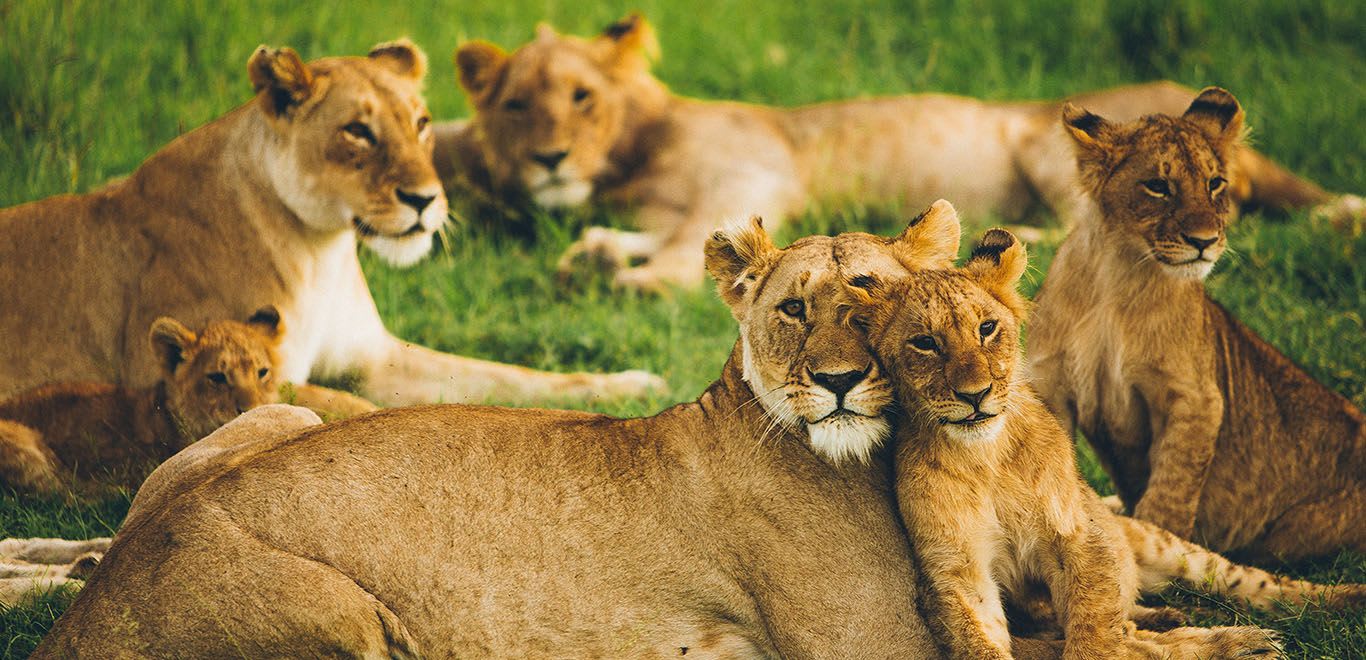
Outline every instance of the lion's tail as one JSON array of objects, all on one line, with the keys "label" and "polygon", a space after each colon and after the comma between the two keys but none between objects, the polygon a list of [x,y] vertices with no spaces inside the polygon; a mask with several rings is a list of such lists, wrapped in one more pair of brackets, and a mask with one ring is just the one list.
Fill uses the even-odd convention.
[{"label": "lion's tail", "polygon": [[1159,591],[1171,582],[1179,582],[1198,591],[1241,600],[1258,609],[1273,610],[1278,604],[1293,605],[1312,603],[1335,608],[1359,606],[1366,603],[1366,585],[1356,584],[1328,585],[1278,576],[1258,568],[1234,563],[1221,555],[1144,521],[1116,515],[1134,553],[1140,580],[1139,590],[1144,593]]}]

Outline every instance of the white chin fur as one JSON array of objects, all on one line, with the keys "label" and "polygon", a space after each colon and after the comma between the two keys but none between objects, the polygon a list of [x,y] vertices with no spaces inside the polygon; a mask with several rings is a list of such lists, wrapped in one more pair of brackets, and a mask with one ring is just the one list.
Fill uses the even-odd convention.
[{"label": "white chin fur", "polygon": [[968,426],[945,424],[944,429],[949,438],[966,445],[985,444],[995,440],[1001,433],[1005,426],[1005,415],[999,415],[989,420]]},{"label": "white chin fur", "polygon": [[1174,278],[1186,279],[1203,280],[1212,270],[1215,262],[1209,261],[1200,261],[1176,265],[1171,265],[1165,266],[1167,273]]},{"label": "white chin fur", "polygon": [[546,209],[567,208],[580,206],[587,202],[592,192],[592,186],[589,182],[577,181],[568,181],[539,188],[533,193],[532,197],[536,204]]},{"label": "white chin fur", "polygon": [[422,233],[400,238],[395,238],[384,236],[377,236],[363,239],[363,244],[393,266],[402,268],[410,266],[421,260],[430,252],[432,245],[432,232],[422,232]]},{"label": "white chin fur", "polygon": [[872,454],[890,434],[890,426],[886,420],[880,417],[854,416],[842,415],[814,424],[808,424],[807,429],[810,442],[813,449],[836,463],[852,460],[866,463]]}]

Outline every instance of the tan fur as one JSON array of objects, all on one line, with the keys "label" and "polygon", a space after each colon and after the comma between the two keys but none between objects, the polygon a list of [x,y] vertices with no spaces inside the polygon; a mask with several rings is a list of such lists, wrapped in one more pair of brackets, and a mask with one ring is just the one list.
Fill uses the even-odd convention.
[{"label": "tan fur", "polygon": [[152,386],[136,390],[102,383],[62,383],[43,386],[0,403],[0,484],[22,491],[56,491],[74,476],[80,481],[136,487],[152,467],[251,408],[278,400],[275,348],[282,332],[277,313],[273,307],[262,309],[246,323],[217,320],[196,333],[168,316],[155,321],[148,338],[160,355],[162,379]]},{"label": "tan fur", "polygon": [[[1079,427],[1094,448],[1133,515],[1219,550],[1250,557],[1295,559],[1329,553],[1344,547],[1366,550],[1366,417],[1343,397],[1321,385],[1208,297],[1200,281],[1222,252],[1234,205],[1227,190],[1208,191],[1229,174],[1243,115],[1232,95],[1211,87],[1182,116],[1152,116],[1128,123],[1114,123],[1069,106],[1064,118],[1077,143],[1081,170],[1096,204],[1060,248],[1041,291],[1030,334],[1029,371],[1044,400],[1068,429]],[[1161,179],[1173,194],[1161,198],[1145,187]],[[1200,251],[1182,235],[1212,244]]]},{"label": "tan fur", "polygon": [[639,395],[663,385],[659,378],[638,371],[612,375],[555,374],[438,353],[402,341],[385,331],[356,257],[356,238],[395,264],[409,264],[429,252],[432,235],[447,218],[445,198],[430,159],[434,139],[420,88],[425,62],[420,51],[406,40],[378,45],[369,57],[325,58],[305,65],[293,50],[258,48],[247,65],[256,98],[221,118],[184,135],[157,152],[128,177],[87,194],[59,196],[0,211],[0,289],[8,293],[0,319],[0,397],[50,382],[100,381],[138,388],[157,380],[156,360],[142,336],[155,318],[168,314],[193,325],[224,318],[242,318],[269,302],[277,305],[290,331],[279,348],[281,380],[299,384],[315,378],[356,377],[365,397],[388,404],[442,401],[569,399]]},{"label": "tan fur", "polygon": [[[1146,624],[1169,615],[1137,605],[1136,597],[1177,578],[1202,589],[1242,597],[1264,608],[1280,597],[1299,603],[1331,593],[1322,586],[1276,578],[1257,569],[1233,565],[1216,555],[1139,521],[1113,515],[1079,476],[1070,439],[1017,372],[1020,355],[1018,326],[1025,308],[1015,286],[1027,263],[1023,246],[1004,230],[990,231],[961,270],[917,272],[893,285],[850,286],[852,324],[863,328],[894,384],[902,411],[896,436],[896,486],[902,514],[927,583],[925,615],[954,658],[1009,657],[1009,640],[1001,594],[1025,603],[1038,585],[1048,592],[1067,640],[1064,657],[1126,657],[1128,618]],[[1272,651],[1274,638],[1250,629],[1243,641],[1252,650]],[[1352,602],[1366,593],[1361,586],[1343,587],[1336,597]]]},{"label": "tan fur", "polygon": [[[701,248],[717,218],[765,217],[773,226],[810,205],[876,204],[918,208],[941,196],[960,201],[970,216],[989,214],[1015,221],[1041,204],[1070,219],[1078,198],[1069,141],[1055,123],[1060,102],[999,103],[933,94],[834,102],[790,109],[689,99],[673,95],[649,71],[654,32],[642,17],[631,14],[592,39],[558,35],[548,28],[510,55],[488,42],[474,41],[459,47],[456,66],[475,113],[471,120],[438,127],[435,163],[452,196],[490,200],[503,207],[529,201],[551,209],[591,202],[633,209],[639,232],[591,227],[560,261],[564,274],[582,257],[607,266],[619,286],[649,289],[702,282]],[[1325,204],[1337,198],[1292,175],[1253,150],[1242,149],[1236,188],[1241,201],[1279,208]],[[1075,100],[1130,117],[1149,112],[1177,112],[1191,101],[1192,91],[1168,82],[1097,91]]]}]

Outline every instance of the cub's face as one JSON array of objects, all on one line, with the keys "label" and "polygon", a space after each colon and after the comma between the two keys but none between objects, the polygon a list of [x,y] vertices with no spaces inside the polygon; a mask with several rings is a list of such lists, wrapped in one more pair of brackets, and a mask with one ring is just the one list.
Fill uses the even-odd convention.
[{"label": "cub's face", "polygon": [[264,166],[282,200],[308,225],[323,232],[351,228],[362,242],[395,265],[408,265],[428,254],[432,235],[447,219],[447,202],[431,161],[434,140],[428,111],[420,92],[426,57],[412,44],[403,41],[377,46],[367,58],[328,58],[304,65],[292,50],[258,49],[248,65],[261,108],[274,135],[275,148],[266,150]]},{"label": "cub's face", "polygon": [[782,250],[775,248],[757,220],[716,233],[707,246],[707,266],[740,325],[744,377],[764,411],[787,430],[807,437],[813,449],[835,461],[866,460],[887,436],[889,427],[885,414],[893,396],[887,376],[854,329],[844,323],[836,303],[845,281],[866,282],[875,278],[894,279],[905,275],[909,269],[936,265],[946,260],[939,247],[951,254],[957,244],[957,220],[947,203],[922,217],[898,238],[891,239],[856,233],[802,239]]},{"label": "cub's face", "polygon": [[851,283],[845,294],[855,301],[848,308],[852,324],[863,329],[895,387],[897,401],[916,426],[941,430],[949,439],[966,444],[989,441],[997,437],[1003,428],[1020,356],[1018,325],[1024,302],[1013,289],[1025,260],[1022,246],[1004,230],[992,230],[974,252],[974,256],[963,269],[918,271],[892,284],[877,283],[866,289]]},{"label": "cub's face", "polygon": [[485,160],[497,186],[520,192],[544,208],[575,207],[588,201],[596,180],[608,172],[610,155],[621,135],[632,79],[647,75],[644,52],[653,46],[653,35],[645,21],[634,15],[608,27],[603,34],[591,40],[559,35],[545,25],[538,29],[538,37],[509,55],[490,43],[477,41],[463,45],[455,55],[461,83],[472,102]]},{"label": "cub's face", "polygon": [[282,330],[278,314],[272,306],[258,311],[248,322],[218,321],[208,324],[201,333],[195,333],[173,319],[166,317],[158,319],[153,325],[150,338],[159,356],[167,395],[167,405],[186,437],[193,439],[202,438],[246,411],[261,405],[278,402],[279,382],[274,371],[277,358],[275,351]]},{"label": "cub's face", "polygon": [[1181,117],[1155,115],[1117,125],[1069,105],[1065,112],[1065,123],[1078,145],[1079,168],[1103,214],[1104,229],[1120,250],[1136,262],[1150,259],[1161,265],[1163,272],[1173,277],[1199,279],[1207,275],[1226,247],[1225,229],[1236,210],[1229,191],[1229,163],[1242,128],[1242,112],[1235,99],[1225,91],[1213,88],[1205,90]]}]

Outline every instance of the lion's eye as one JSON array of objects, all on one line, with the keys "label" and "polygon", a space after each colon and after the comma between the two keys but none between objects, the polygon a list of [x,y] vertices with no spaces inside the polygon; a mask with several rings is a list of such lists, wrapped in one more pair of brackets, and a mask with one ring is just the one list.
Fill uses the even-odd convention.
[{"label": "lion's eye", "polygon": [[915,348],[922,351],[934,352],[938,352],[938,345],[935,339],[928,335],[919,335],[909,339],[909,344]]},{"label": "lion's eye", "polygon": [[423,116],[418,118],[416,125],[417,130],[419,133],[426,129],[430,123],[430,117],[426,116]]},{"label": "lion's eye", "polygon": [[1213,195],[1218,195],[1227,186],[1227,181],[1223,177],[1215,176],[1209,180],[1208,184],[1209,192]]},{"label": "lion's eye", "polygon": [[359,122],[351,122],[343,127],[343,132],[355,139],[362,140],[372,145],[376,143],[376,137],[369,127],[363,123]]},{"label": "lion's eye", "polygon": [[803,301],[795,299],[790,299],[783,302],[779,305],[779,310],[790,317],[797,318],[804,318],[805,306]]},{"label": "lion's eye", "polygon": [[504,102],[503,107],[504,110],[510,112],[521,112],[526,110],[528,106],[526,101],[519,99],[511,99]]},{"label": "lion's eye", "polygon": [[1149,195],[1161,198],[1167,197],[1171,194],[1169,185],[1164,179],[1151,179],[1142,182],[1141,185]]},{"label": "lion's eye", "polygon": [[227,383],[226,375],[222,372],[211,372],[207,374],[207,379],[214,384],[219,385],[223,385]]},{"label": "lion's eye", "polygon": [[590,90],[580,87],[575,89],[573,96],[573,101],[576,103],[581,103],[590,98],[591,94]]},{"label": "lion's eye", "polygon": [[994,320],[989,320],[980,324],[979,328],[979,332],[982,338],[986,338],[992,335],[997,330],[998,322]]},{"label": "lion's eye", "polygon": [[270,373],[270,369],[263,367],[258,370],[258,378],[263,380],[268,377]]}]

